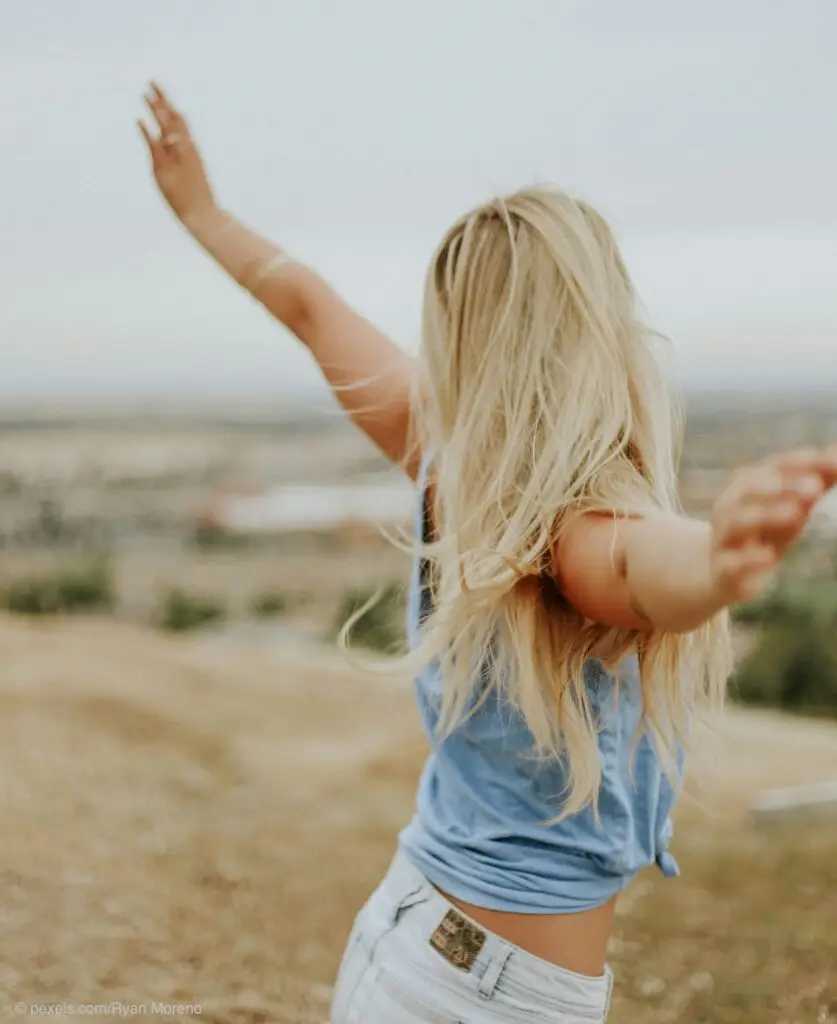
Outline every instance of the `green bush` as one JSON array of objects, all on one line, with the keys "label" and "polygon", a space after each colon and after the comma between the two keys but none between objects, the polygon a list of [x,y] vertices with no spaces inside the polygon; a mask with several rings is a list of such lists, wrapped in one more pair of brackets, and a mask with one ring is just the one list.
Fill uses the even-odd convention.
[{"label": "green bush", "polygon": [[783,592],[769,592],[748,603],[736,607],[733,611],[733,619],[743,624],[766,625],[800,623],[809,620],[809,611],[805,603],[795,599]]},{"label": "green bush", "polygon": [[207,595],[189,594],[178,588],[172,588],[165,597],[155,618],[155,622],[160,628],[174,632],[185,632],[223,621],[227,614],[226,606],[220,601]]},{"label": "green bush", "polygon": [[23,615],[39,615],[54,614],[61,611],[57,589],[53,580],[45,579],[21,579],[13,581],[7,588],[5,596],[5,605],[10,612]]},{"label": "green bush", "polygon": [[803,627],[811,623],[824,625],[837,623],[837,584],[831,581],[820,580],[805,587],[775,589],[746,604],[738,606],[733,610],[734,621],[749,625]]},{"label": "green bush", "polygon": [[104,562],[98,562],[84,569],[68,570],[58,577],[56,583],[58,598],[62,608],[69,611],[105,609],[112,608],[115,603],[115,592],[112,573],[108,564]]},{"label": "green bush", "polygon": [[744,703],[776,707],[791,711],[837,715],[837,637],[832,626],[810,621],[794,625],[785,623],[767,628],[759,644],[738,670],[731,684],[731,694]]},{"label": "green bush", "polygon": [[287,600],[283,595],[275,591],[266,591],[255,596],[250,603],[250,610],[253,615],[259,618],[271,618],[284,614],[287,610]]},{"label": "green bush", "polygon": [[194,545],[200,549],[213,550],[244,549],[252,546],[252,539],[247,533],[239,534],[227,531],[219,528],[199,526],[194,530],[192,538]]},{"label": "green bush", "polygon": [[98,561],[86,566],[78,566],[39,576],[14,580],[7,588],[5,599],[7,609],[16,614],[40,615],[70,612],[110,610],[114,605],[116,600],[112,574],[109,564],[104,561]]},{"label": "green bush", "polygon": [[369,603],[369,606],[351,626],[349,640],[352,645],[383,652],[392,653],[402,647],[404,642],[404,600],[403,589],[395,584],[388,584],[381,590],[351,590],[344,595],[336,620],[335,633],[339,633],[348,621]]}]

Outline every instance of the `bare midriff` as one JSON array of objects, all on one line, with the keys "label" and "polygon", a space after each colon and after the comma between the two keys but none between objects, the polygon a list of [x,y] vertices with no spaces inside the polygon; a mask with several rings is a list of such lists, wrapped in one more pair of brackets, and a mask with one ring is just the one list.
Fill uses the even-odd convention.
[{"label": "bare midriff", "polygon": [[603,905],[586,911],[561,914],[526,914],[490,910],[472,905],[443,892],[444,897],[470,918],[489,931],[541,959],[578,974],[593,977],[600,977],[605,969],[608,944],[612,935],[617,896]]}]

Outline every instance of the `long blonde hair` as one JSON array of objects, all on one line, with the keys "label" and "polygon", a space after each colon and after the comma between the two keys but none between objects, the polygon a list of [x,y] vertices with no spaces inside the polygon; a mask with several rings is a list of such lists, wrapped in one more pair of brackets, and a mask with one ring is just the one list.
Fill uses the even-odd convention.
[{"label": "long blonde hair", "polygon": [[443,681],[439,731],[446,736],[495,688],[524,719],[531,733],[536,756],[565,758],[570,773],[559,816],[569,815],[596,801],[601,778],[596,722],[584,678],[584,663],[594,658],[613,670],[631,651],[639,654],[644,726],[652,735],[667,769],[674,773],[678,746],[688,740],[693,713],[700,705],[720,705],[731,666],[728,618],[722,614],[691,634],[639,634],[588,622],[563,599],[550,575],[551,553],[571,517],[594,509],[618,516],[679,512],[676,465],[681,425],[660,358],[661,338],[642,323],[636,293],[608,224],[592,207],[551,188],[530,188],[485,204],[462,217],[446,234],[432,260],[426,283],[421,354],[423,395],[416,423],[421,449],[432,452],[435,540],[421,549],[431,561],[434,599],[418,645],[406,659],[412,668],[438,661]]}]

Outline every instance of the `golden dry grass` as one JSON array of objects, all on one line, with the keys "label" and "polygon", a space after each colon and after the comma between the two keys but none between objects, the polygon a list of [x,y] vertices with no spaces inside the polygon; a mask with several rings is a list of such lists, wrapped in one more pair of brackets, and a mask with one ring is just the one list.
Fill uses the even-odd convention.
[{"label": "golden dry grass", "polygon": [[[67,1004],[64,1020],[85,1020],[69,1004],[145,1005],[148,1019],[180,1019],[176,1013],[154,1014],[152,1002],[200,1004],[200,1020],[220,1022],[325,1022],[332,980],[351,918],[386,866],[397,830],[409,815],[424,747],[408,686],[359,676],[331,654],[253,652],[196,638],[174,640],[134,627],[88,621],[27,624],[0,617],[0,778],[2,782],[0,1009],[13,1013],[15,1002]],[[626,893],[611,954],[619,985],[611,1020],[617,1023],[662,1021],[823,1024],[837,1017],[837,827],[782,834],[752,834],[743,809],[757,787],[837,777],[837,730],[823,724],[736,712],[729,716],[720,755],[701,792],[702,806],[683,804],[675,846],[685,873],[680,881],[663,881],[649,871]]]}]

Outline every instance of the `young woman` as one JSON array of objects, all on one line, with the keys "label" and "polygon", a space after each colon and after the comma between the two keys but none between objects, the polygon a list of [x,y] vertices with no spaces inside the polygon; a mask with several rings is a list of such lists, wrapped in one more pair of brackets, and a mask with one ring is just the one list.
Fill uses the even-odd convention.
[{"label": "young woman", "polygon": [[147,98],[160,134],[142,126],[161,193],[193,238],[309,348],[349,415],[419,486],[417,553],[410,606],[410,636],[419,704],[433,747],[420,784],[417,809],[386,877],[357,917],[341,966],[332,1009],[332,1023],[604,1021],[612,981],[605,960],[618,895],[641,868],[654,863],[668,876],[678,871],[666,845],[692,717],[701,705],[720,703],[730,666],[727,606],[760,593],[821,495],[837,481],[837,449],[793,451],[734,474],[707,523],[683,517],[676,498],[674,419],[653,336],[638,319],[636,296],[609,227],[593,209],[554,190],[534,188],[484,204],[453,225],[434,255],[428,276],[420,358],[414,361],[345,304],[318,275],[242,225],[217,205],[185,122],[156,86]]}]

